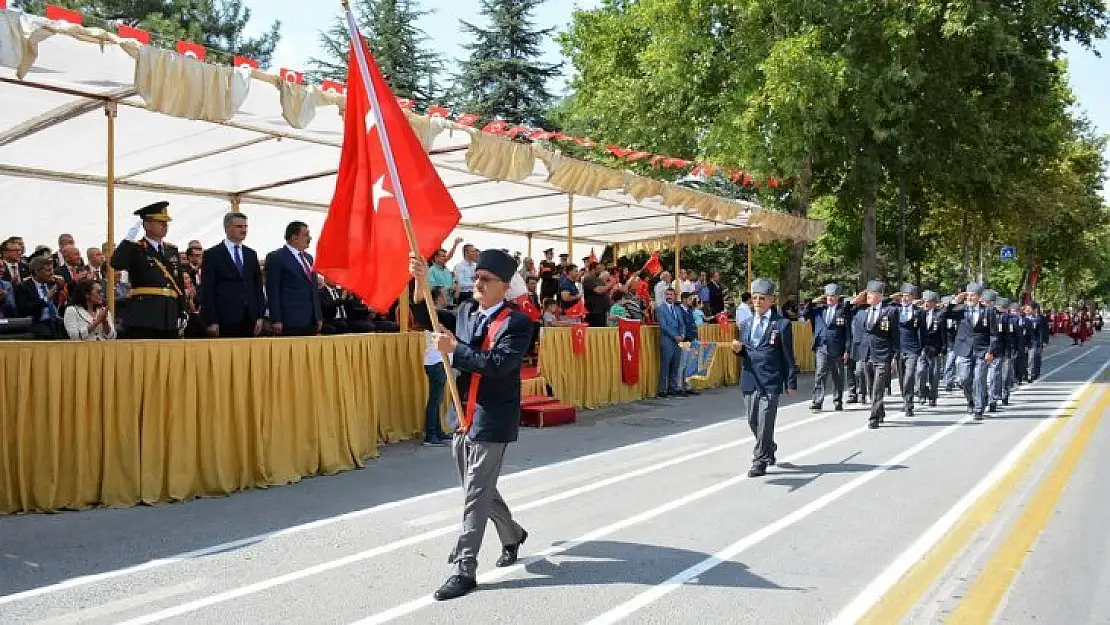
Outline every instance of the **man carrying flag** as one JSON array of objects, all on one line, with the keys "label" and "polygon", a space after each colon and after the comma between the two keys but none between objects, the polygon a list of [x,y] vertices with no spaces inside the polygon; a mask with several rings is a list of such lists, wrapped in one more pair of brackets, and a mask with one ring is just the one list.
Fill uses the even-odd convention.
[{"label": "man carrying flag", "polygon": [[[453,451],[465,495],[462,531],[449,558],[451,569],[449,578],[433,595],[439,601],[463,596],[477,587],[477,559],[487,522],[492,520],[503,547],[496,566],[509,567],[517,561],[518,551],[529,535],[513,518],[510,510],[496,488],[508,444],[517,441],[520,420],[521,370],[524,358],[531,344],[532,321],[511,303],[510,283],[516,273],[517,262],[501,249],[481,252],[476,265],[474,298],[461,303],[455,313],[454,326],[433,335],[434,346],[460,371],[459,381],[465,413],[459,416]],[[427,268],[423,260],[412,258],[410,272],[420,283],[425,280]],[[416,301],[423,301],[423,288],[417,288]]]}]

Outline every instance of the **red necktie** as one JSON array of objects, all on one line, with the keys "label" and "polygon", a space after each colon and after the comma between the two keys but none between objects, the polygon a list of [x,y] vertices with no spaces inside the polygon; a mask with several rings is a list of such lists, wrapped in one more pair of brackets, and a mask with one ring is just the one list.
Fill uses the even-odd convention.
[{"label": "red necktie", "polygon": [[311,279],[312,277],[312,270],[303,252],[299,254],[303,267],[308,278]]}]

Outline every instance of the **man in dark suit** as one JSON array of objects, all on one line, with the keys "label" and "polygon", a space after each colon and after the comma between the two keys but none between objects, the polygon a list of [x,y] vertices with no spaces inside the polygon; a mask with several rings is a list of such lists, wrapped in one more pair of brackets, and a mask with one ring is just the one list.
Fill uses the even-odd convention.
[{"label": "man in dark suit", "polygon": [[171,219],[167,211],[169,204],[163,200],[140,209],[133,214],[142,218],[144,238],[137,241],[122,240],[112,255],[111,266],[118,271],[127,271],[131,289],[124,320],[126,338],[131,339],[179,339],[188,319],[183,280],[181,276],[179,254],[176,247],[164,242]]},{"label": "man in dark suit", "polygon": [[312,336],[320,333],[323,325],[323,318],[317,276],[312,267],[313,259],[306,251],[312,239],[307,224],[295,220],[287,226],[285,233],[286,245],[268,254],[266,261],[266,296],[269,303],[269,316],[273,333],[284,336]]},{"label": "man in dark suit", "polygon": [[246,215],[237,212],[226,213],[223,220],[226,240],[204,252],[200,273],[204,278],[200,285],[201,319],[209,336],[235,337],[244,338],[258,336],[262,330],[262,317],[266,307],[261,271],[256,252],[243,244],[248,232],[248,221]]},{"label": "man in dark suit", "polygon": [[877,280],[870,280],[865,291],[856,296],[855,304],[867,304],[857,312],[857,318],[861,317],[862,332],[860,337],[859,356],[858,362],[863,364],[870,382],[871,396],[871,408],[869,418],[869,427],[873,429],[878,428],[885,418],[884,398],[890,382],[892,359],[897,356],[899,343],[898,312],[896,307],[884,305],[883,293],[885,289],[884,282]]},{"label": "man in dark suit", "polygon": [[922,295],[923,303],[924,329],[921,355],[917,364],[916,374],[917,378],[916,387],[920,403],[935,407],[939,389],[940,374],[942,367],[942,355],[944,351],[947,331],[944,311],[939,306],[940,301],[939,294],[927,289]]},{"label": "man in dark suit", "polygon": [[36,339],[45,340],[66,338],[66,333],[62,321],[61,310],[63,305],[65,285],[63,278],[54,275],[52,257],[48,255],[34,257],[29,264],[29,277],[13,287],[16,310],[19,317],[27,317],[32,320],[30,330]]},{"label": "man in dark suit", "polygon": [[831,379],[834,392],[834,410],[839,411],[843,410],[843,395],[845,383],[845,365],[850,357],[848,352],[851,342],[852,306],[840,304],[840,287],[836,284],[829,284],[824,287],[824,302],[806,308],[805,316],[814,326],[812,348],[815,353],[816,366],[811,411],[817,412],[821,411],[826,391],[826,383]]},{"label": "man in dark suit", "polygon": [[22,258],[22,246],[17,237],[11,237],[0,243],[0,278],[11,283],[14,287],[31,275],[28,265]]},{"label": "man in dark suit", "polygon": [[950,303],[946,314],[957,322],[957,336],[953,348],[956,355],[958,370],[969,413],[974,414],[976,420],[982,420],[988,397],[987,370],[999,350],[997,322],[994,309],[983,305],[980,300],[984,291],[981,284],[969,283],[965,292],[960,294]]},{"label": "man in dark suit", "polygon": [[[449,357],[460,374],[457,380],[465,414],[455,416],[458,425],[453,443],[453,451],[465,495],[462,531],[449,558],[451,573],[448,579],[435,593],[436,600],[453,599],[467,594],[476,587],[477,558],[487,523],[491,519],[502,543],[502,553],[496,564],[502,568],[517,562],[518,552],[529,534],[512,518],[512,514],[496,487],[508,444],[517,441],[520,416],[521,384],[520,371],[532,337],[532,320],[506,300],[510,283],[518,265],[513,257],[500,250],[486,250],[479,255],[475,268],[475,295],[457,305],[453,329],[444,328],[442,333],[433,334],[433,344],[445,358]],[[428,267],[421,259],[411,258],[410,269],[417,280],[424,281]],[[423,305],[423,288],[416,288],[417,301]]]},{"label": "man in dark suit", "polygon": [[1030,361],[1028,381],[1033,383],[1040,377],[1043,349],[1048,344],[1051,334],[1051,330],[1048,319],[1043,313],[1040,304],[1035,301],[1026,307],[1026,311],[1030,318],[1032,329],[1030,343]]},{"label": "man in dark suit", "polygon": [[680,383],[680,372],[682,348],[679,344],[684,341],[686,335],[685,316],[676,302],[675,292],[674,288],[666,288],[663,302],[659,303],[656,308],[656,316],[660,329],[660,365],[658,397],[685,396]]},{"label": "man in dark suit", "polygon": [[917,286],[907,283],[902,285],[901,292],[893,297],[901,299],[898,309],[899,343],[898,361],[900,378],[899,383],[905,415],[912,418],[914,410],[914,395],[917,378],[918,364],[923,352],[926,329],[925,324],[925,311],[914,303],[918,294]]},{"label": "man in dark suit", "polygon": [[792,323],[775,311],[774,285],[767,279],[757,279],[751,285],[753,316],[743,321],[738,330],[738,338],[733,341],[733,350],[742,356],[741,384],[748,422],[756,441],[749,477],[758,477],[766,474],[767,467],[776,463],[777,446],[774,440],[774,430],[780,396],[784,393],[792,397],[797,389],[796,370],[793,353]]},{"label": "man in dark suit", "polygon": [[690,360],[694,353],[693,344],[699,340],[698,328],[693,313],[697,296],[694,292],[682,293],[682,303],[679,307],[683,317],[684,333],[679,360],[679,378],[680,382],[679,389],[681,393],[687,396],[694,396],[699,395],[687,379],[687,370]]}]

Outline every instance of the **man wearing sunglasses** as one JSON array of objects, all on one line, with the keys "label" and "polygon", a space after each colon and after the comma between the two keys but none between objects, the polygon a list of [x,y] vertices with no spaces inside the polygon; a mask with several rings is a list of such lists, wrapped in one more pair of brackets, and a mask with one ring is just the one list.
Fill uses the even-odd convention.
[{"label": "man wearing sunglasses", "polygon": [[751,284],[751,303],[754,315],[740,324],[738,337],[732,344],[733,351],[741,355],[741,389],[745,403],[745,410],[750,427],[756,440],[749,477],[765,476],[768,466],[776,463],[775,455],[777,448],[774,438],[774,430],[780,396],[784,393],[792,397],[798,388],[793,351],[792,323],[775,311],[774,284],[766,279],[758,279]]},{"label": "man wearing sunglasses", "polygon": [[[464,413],[451,420],[458,422],[452,448],[465,495],[462,530],[449,559],[451,576],[434,594],[437,601],[462,597],[476,588],[477,557],[488,521],[492,521],[503,547],[496,566],[505,567],[516,563],[519,549],[529,534],[514,520],[510,510],[496,488],[508,444],[517,440],[520,416],[522,362],[531,344],[533,329],[532,320],[505,299],[518,264],[511,255],[501,250],[485,250],[478,256],[474,271],[475,289],[473,297],[460,302],[455,312],[453,325],[433,334],[433,345],[460,372],[457,380]],[[419,283],[425,280],[427,266],[421,259],[410,258],[410,270]],[[418,287],[414,301],[423,303],[423,287]]]}]

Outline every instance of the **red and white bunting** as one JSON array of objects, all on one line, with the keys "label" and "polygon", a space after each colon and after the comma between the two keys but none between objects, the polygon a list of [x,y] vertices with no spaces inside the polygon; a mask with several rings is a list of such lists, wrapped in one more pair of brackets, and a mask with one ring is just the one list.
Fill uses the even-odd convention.
[{"label": "red and white bunting", "polygon": [[329,93],[340,95],[345,95],[347,90],[346,85],[337,81],[329,80],[323,80],[320,87],[322,91]]},{"label": "red and white bunting", "polygon": [[83,15],[78,11],[63,8],[56,5],[47,5],[45,9],[45,16],[48,20],[61,21],[77,25],[83,24]]},{"label": "red and white bunting", "polygon": [[485,127],[482,128],[482,132],[498,135],[506,133],[509,128],[509,124],[500,120],[490,121]]},{"label": "red and white bunting", "polygon": [[450,110],[445,107],[438,105],[432,105],[427,109],[426,114],[429,117],[440,117],[447,120],[450,116]]},{"label": "red and white bunting", "polygon": [[472,127],[480,119],[478,115],[470,113],[463,113],[456,118],[456,122],[461,125],[468,127]]},{"label": "red and white bunting", "polygon": [[258,61],[244,56],[235,56],[233,59],[233,64],[235,68],[255,70],[259,69],[260,65]]},{"label": "red and white bunting", "polygon": [[125,24],[118,25],[117,32],[118,36],[125,39],[133,39],[145,45],[150,45],[151,41],[151,33],[148,31],[130,26]]},{"label": "red and white bunting", "polygon": [[202,45],[194,43],[178,40],[176,44],[177,53],[183,57],[190,58],[200,61],[204,60],[206,56],[206,50]]},{"label": "red and white bunting", "polygon": [[411,99],[405,98],[397,98],[397,101],[400,107],[405,110],[412,111],[414,108],[414,103]]},{"label": "red and white bunting", "polygon": [[303,72],[285,68],[281,68],[279,74],[282,81],[299,85],[304,85],[304,76]]}]

